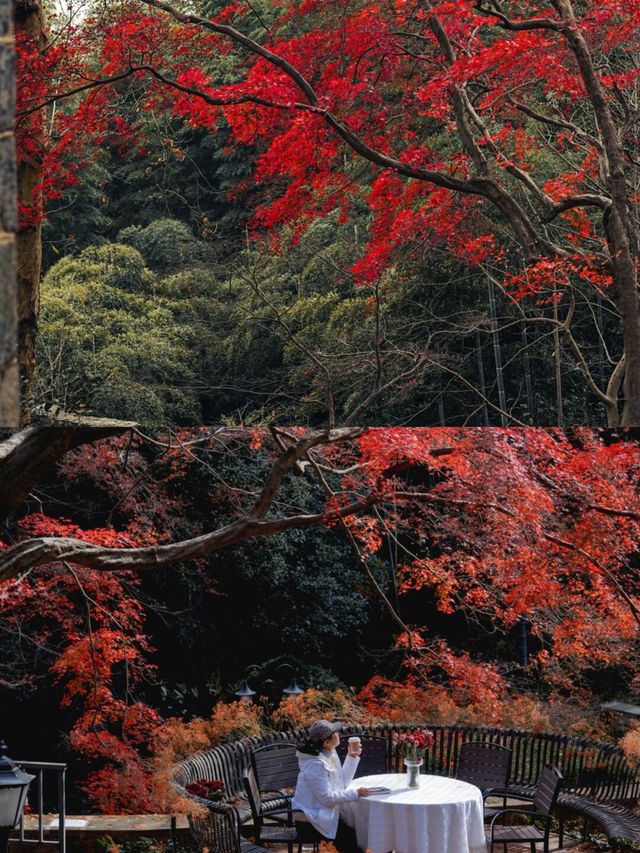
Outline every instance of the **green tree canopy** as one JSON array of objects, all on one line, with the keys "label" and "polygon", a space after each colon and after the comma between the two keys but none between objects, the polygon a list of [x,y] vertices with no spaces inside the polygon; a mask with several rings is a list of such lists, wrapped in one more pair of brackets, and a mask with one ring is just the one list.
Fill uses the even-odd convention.
[{"label": "green tree canopy", "polygon": [[163,296],[157,276],[149,270],[142,255],[134,247],[118,244],[86,248],[76,257],[65,258],[52,267],[43,280],[37,392],[39,403],[60,405],[69,410],[82,410],[154,424],[170,422],[197,422],[200,414],[193,391],[194,375],[191,354],[191,330],[189,324],[179,321],[185,315],[180,301]]}]

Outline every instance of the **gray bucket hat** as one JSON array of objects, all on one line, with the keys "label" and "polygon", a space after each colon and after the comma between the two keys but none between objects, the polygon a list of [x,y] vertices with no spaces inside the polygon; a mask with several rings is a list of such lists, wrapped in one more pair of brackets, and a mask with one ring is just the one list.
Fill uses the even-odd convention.
[{"label": "gray bucket hat", "polygon": [[330,737],[334,732],[342,730],[342,723],[340,722],[332,723],[325,719],[321,719],[313,723],[308,730],[308,740],[314,742],[321,743]]}]

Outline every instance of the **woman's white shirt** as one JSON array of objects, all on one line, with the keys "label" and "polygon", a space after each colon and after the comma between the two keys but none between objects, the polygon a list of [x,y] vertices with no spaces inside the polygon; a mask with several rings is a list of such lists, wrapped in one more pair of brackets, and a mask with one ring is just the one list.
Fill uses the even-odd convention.
[{"label": "woman's white shirt", "polygon": [[340,805],[358,799],[357,790],[346,790],[353,778],[360,759],[347,754],[342,766],[335,750],[315,756],[297,753],[300,770],[292,803],[293,810],[301,810],[316,829],[327,838],[335,838],[337,831],[340,814]]}]

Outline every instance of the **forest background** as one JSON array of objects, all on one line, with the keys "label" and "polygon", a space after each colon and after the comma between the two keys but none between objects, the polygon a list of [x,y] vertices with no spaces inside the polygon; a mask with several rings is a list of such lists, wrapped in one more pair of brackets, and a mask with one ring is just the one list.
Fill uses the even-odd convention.
[{"label": "forest background", "polygon": [[[59,13],[36,0],[16,3],[18,187],[21,219],[17,234],[20,362],[25,419],[36,425],[0,444],[4,522],[0,567],[7,720],[44,700],[59,709],[40,730],[48,744],[63,730],[60,755],[78,754],[83,807],[159,809],[166,791],[148,783],[184,752],[265,724],[255,712],[211,703],[232,696],[238,672],[220,648],[240,636],[268,674],[288,660],[316,692],[266,722],[293,725],[321,712],[338,716],[475,721],[594,732],[597,699],[638,690],[637,434],[623,432],[393,432],[316,433],[307,447],[297,431],[245,431],[263,423],[461,425],[640,423],[640,315],[638,307],[638,8],[635,2],[474,3],[256,2],[246,3],[100,3]],[[220,548],[149,575],[129,548],[179,543],[210,527],[212,517],[245,534],[224,557]],[[106,423],[53,429],[61,411],[111,419]],[[532,656],[526,665],[513,660],[516,625],[530,631]],[[21,450],[44,434],[48,467]],[[278,502],[258,500],[273,472],[280,472]],[[282,628],[272,648],[253,629],[277,621]],[[203,434],[183,429],[192,423],[225,425]],[[335,665],[345,644],[358,650],[351,660]],[[624,742],[632,759],[639,752],[636,732]],[[128,421],[166,429],[144,435]],[[266,525],[273,537],[247,544]],[[286,514],[303,505],[305,522]],[[126,436],[94,445],[107,432]]]},{"label": "forest background", "polygon": [[[70,795],[77,808],[110,811],[163,811],[179,809],[167,783],[176,760],[216,742],[271,727],[296,727],[324,715],[355,721],[474,723],[621,739],[631,762],[640,760],[640,731],[602,727],[597,704],[636,693],[640,672],[637,646],[640,520],[636,502],[640,447],[637,435],[575,431],[452,429],[253,430],[203,427],[161,436],[113,425],[114,438],[102,438],[106,428],[42,427],[9,436],[0,444],[3,532],[0,547],[1,723],[22,755],[56,757],[72,762]],[[283,663],[294,668],[306,694],[281,701]],[[233,694],[246,674],[258,693],[256,705],[237,705]]]},{"label": "forest background", "polygon": [[636,279],[638,232],[636,10],[632,3],[515,3],[511,13],[493,2],[354,4],[280,2],[168,4],[152,2],[98,3],[59,14],[32,0],[17,5],[19,190],[22,222],[18,240],[21,368],[26,407],[70,409],[160,423],[254,422],[469,424],[637,423],[640,322]]}]

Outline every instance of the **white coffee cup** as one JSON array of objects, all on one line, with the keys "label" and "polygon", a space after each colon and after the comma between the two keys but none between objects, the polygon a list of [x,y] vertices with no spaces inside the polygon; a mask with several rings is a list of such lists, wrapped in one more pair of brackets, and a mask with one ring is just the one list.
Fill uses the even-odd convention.
[{"label": "white coffee cup", "polygon": [[361,744],[361,737],[353,736],[348,738],[349,752],[355,753],[358,752],[359,748]]}]

